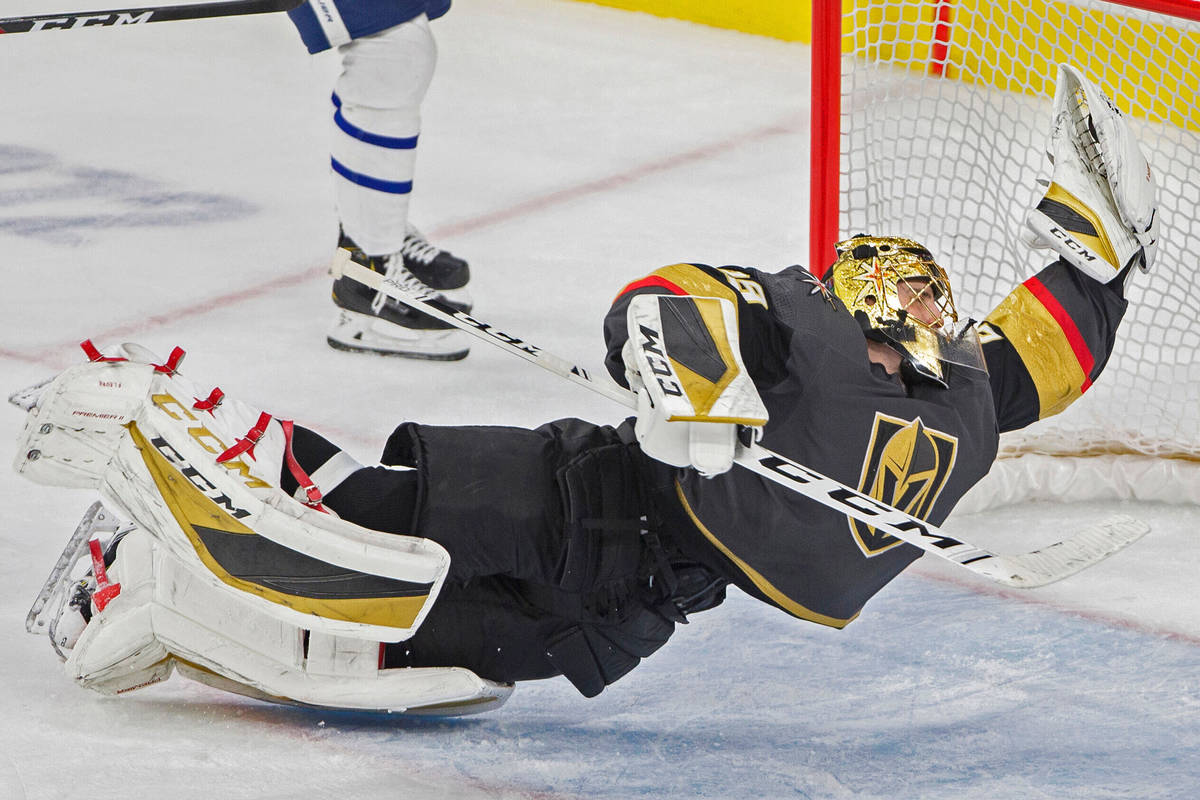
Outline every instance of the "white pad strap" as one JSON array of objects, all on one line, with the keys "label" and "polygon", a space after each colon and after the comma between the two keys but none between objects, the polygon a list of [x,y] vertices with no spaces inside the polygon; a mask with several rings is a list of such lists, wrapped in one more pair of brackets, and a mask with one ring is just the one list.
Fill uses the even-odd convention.
[{"label": "white pad strap", "polygon": [[[345,480],[364,466],[354,458],[344,451],[339,451],[309,475],[310,480],[320,491],[324,496],[335,490]],[[299,487],[294,498],[304,503],[303,487]]]}]

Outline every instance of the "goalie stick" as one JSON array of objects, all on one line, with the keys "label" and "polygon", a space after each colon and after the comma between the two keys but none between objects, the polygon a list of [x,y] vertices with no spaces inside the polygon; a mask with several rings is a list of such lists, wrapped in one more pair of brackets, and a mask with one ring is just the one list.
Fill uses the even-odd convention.
[{"label": "goalie stick", "polygon": [[244,15],[288,11],[301,5],[305,0],[225,0],[221,2],[199,3],[75,12],[0,18],[0,34],[98,27],[135,25],[157,22]]},{"label": "goalie stick", "polygon": [[[1120,514],[1078,531],[1074,536],[1035,551],[1004,556],[950,536],[936,526],[893,507],[761,446],[753,445],[736,454],[735,463],[763,477],[907,543],[996,582],[1015,588],[1033,588],[1055,582],[1097,563],[1148,533],[1148,524]],[[349,251],[339,250],[331,269],[334,277],[347,277],[447,323],[630,408],[636,408],[635,395],[617,386],[594,381],[584,369],[434,298],[415,295],[396,281],[352,261]]]}]

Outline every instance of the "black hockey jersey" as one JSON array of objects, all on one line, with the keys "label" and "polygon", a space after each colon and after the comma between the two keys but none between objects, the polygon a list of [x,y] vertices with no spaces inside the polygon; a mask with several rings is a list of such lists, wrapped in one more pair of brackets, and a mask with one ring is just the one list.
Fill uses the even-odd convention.
[{"label": "black hockey jersey", "polygon": [[[770,414],[762,445],[934,524],[941,524],[964,494],[989,471],[997,451],[999,434],[1062,410],[1091,384],[1106,363],[1125,304],[1118,290],[1095,282],[1059,261],[1016,289],[979,328],[989,372],[951,367],[947,389],[921,380],[905,383],[869,361],[865,337],[855,320],[813,275],[797,265],[772,274],[751,268],[680,264],[666,267],[623,289],[605,320],[608,370],[625,385],[621,350],[626,338],[626,308],[633,295],[650,292],[722,297],[736,303],[742,356]],[[700,561],[745,591],[800,618],[841,628],[856,617],[866,601],[915,559],[922,551],[737,467],[713,479],[656,463],[658,507],[665,510],[664,533],[686,558]]]}]

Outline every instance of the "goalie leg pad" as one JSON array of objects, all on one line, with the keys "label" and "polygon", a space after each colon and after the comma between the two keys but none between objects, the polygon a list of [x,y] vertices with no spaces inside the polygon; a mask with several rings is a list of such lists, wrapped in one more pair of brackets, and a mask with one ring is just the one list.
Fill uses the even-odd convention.
[{"label": "goalie leg pad", "polygon": [[[97,486],[107,502],[169,549],[176,558],[202,567],[202,573],[224,591],[244,594],[263,611],[291,624],[380,641],[399,641],[412,635],[435,597],[449,565],[447,553],[433,542],[408,536],[384,535],[338,519],[296,501],[279,488],[286,437],[281,426],[260,410],[199,387],[176,374],[146,363],[120,361],[90,364],[69,370],[53,382],[32,412],[21,447],[26,476],[53,484]],[[104,420],[102,426],[71,427],[78,418]],[[31,450],[44,454],[35,460],[26,457]]]},{"label": "goalie leg pad", "polygon": [[512,690],[510,686],[482,680],[469,671],[452,666],[400,671],[380,669],[380,643],[309,630],[261,613],[242,596],[221,591],[194,568],[176,558],[143,531],[136,530],[123,537],[109,572],[122,585],[122,592],[102,610],[97,610],[66,662],[67,673],[81,685],[106,694],[121,694],[165,679],[176,665],[188,676],[223,689],[266,700],[334,708],[444,714],[471,713],[498,707]]},{"label": "goalie leg pad", "polygon": [[[131,424],[145,423],[150,413],[185,426],[194,444],[215,458],[224,456],[225,468],[246,476],[248,488],[268,488],[278,483],[282,468],[285,438],[280,426],[268,424],[270,416],[251,406],[225,397],[217,387],[203,388],[161,364],[151,363],[158,359],[139,345],[123,344],[116,357],[99,359],[65,370],[45,387],[28,413],[18,447],[13,469],[31,480],[46,485],[96,489],[102,485],[122,444],[128,437]],[[182,349],[174,363],[183,359]]]},{"label": "goalie leg pad", "polygon": [[118,549],[118,557],[110,569],[110,577],[121,584],[121,593],[108,604],[103,612],[93,609],[92,618],[69,653],[65,666],[68,675],[82,685],[104,694],[119,694],[164,680],[171,674],[170,654],[153,633],[154,558],[155,548],[150,537],[139,531],[132,531],[123,538]]},{"label": "goalie leg pad", "polygon": [[124,362],[93,362],[66,370],[44,388],[29,411],[18,444],[13,467],[16,472],[39,484],[72,488],[97,488],[126,432],[126,425],[138,417],[148,396],[154,370],[149,365]]}]

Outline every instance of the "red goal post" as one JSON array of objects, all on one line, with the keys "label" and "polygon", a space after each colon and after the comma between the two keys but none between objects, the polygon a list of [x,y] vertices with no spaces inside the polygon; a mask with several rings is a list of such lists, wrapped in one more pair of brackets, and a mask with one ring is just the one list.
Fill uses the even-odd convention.
[{"label": "red goal post", "polygon": [[[1035,203],[1051,170],[1045,157],[1057,64],[1072,63],[1101,85],[1128,115],[1159,181],[1162,240],[1153,272],[1136,278],[1130,292],[1130,307],[1113,356],[1102,378],[1070,410],[1003,439],[1001,453],[1015,465],[1027,456],[1057,456],[1057,469],[1092,469],[1118,460],[1139,486],[1107,487],[1101,492],[1200,502],[1200,103],[1196,94],[1200,59],[1200,0],[813,0],[810,263],[817,272],[832,262],[834,241],[860,231],[909,236],[925,241],[952,275],[961,309],[981,319],[1018,283],[1046,263],[1046,253],[1030,251],[1017,237],[1026,210]],[[1126,483],[1126,479],[1080,475],[1076,483]]]}]

